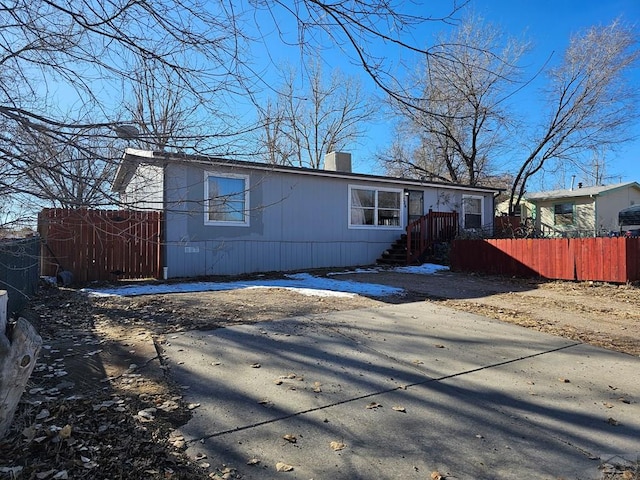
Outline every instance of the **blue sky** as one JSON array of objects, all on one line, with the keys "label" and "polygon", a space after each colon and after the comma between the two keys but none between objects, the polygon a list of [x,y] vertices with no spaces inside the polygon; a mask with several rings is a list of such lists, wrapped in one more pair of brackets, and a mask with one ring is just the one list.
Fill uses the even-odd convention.
[{"label": "blue sky", "polygon": [[[532,50],[525,60],[532,73],[536,71],[551,57],[551,63],[560,59],[572,35],[593,25],[604,25],[619,17],[626,22],[634,24],[640,32],[640,0],[471,0],[459,16],[470,10],[488,21],[500,25],[507,34],[516,37],[523,37],[532,43]],[[297,65],[301,60],[299,49],[294,45],[286,48],[274,32],[274,27],[264,16],[254,15],[255,22],[264,29],[260,32],[253,32],[256,36],[267,35],[264,41],[267,47],[254,50],[257,72],[263,72],[263,84],[278,85],[277,74],[284,61]],[[387,118],[368,126],[368,136],[360,144],[346,150],[351,151],[354,171],[361,173],[385,174],[383,170],[373,160],[376,153],[382,150],[391,142],[392,122]],[[620,147],[616,152],[606,152],[608,183],[615,183],[619,181],[640,181],[640,123],[632,128],[637,140]],[[381,95],[360,67],[352,64],[345,55],[325,41],[325,48],[315,50],[317,56],[323,58],[325,73],[336,67],[347,73],[361,78],[364,86],[373,94]],[[417,15],[434,16],[441,15],[452,2],[448,0],[415,0],[414,4],[408,0],[404,6]],[[411,41],[419,46],[432,45],[436,34],[445,30],[447,26],[440,22],[431,22],[420,30],[411,32]],[[297,39],[297,29],[290,15],[279,12],[283,17],[275,19],[293,45]],[[570,183],[571,171],[562,178],[545,179],[538,187],[557,188]],[[528,98],[535,93],[538,87],[534,84],[523,92],[520,102],[523,110],[536,110],[527,106]],[[65,93],[68,89],[64,85],[54,94],[67,100],[60,102],[68,108],[74,96]],[[407,55],[396,47],[388,47],[387,52],[379,52],[394,60]],[[640,66],[633,73],[633,81],[640,87]],[[113,100],[119,103],[118,95],[114,93]],[[236,112],[244,109],[238,105]],[[253,7],[247,6],[249,12]]]},{"label": "blue sky", "polygon": [[[552,54],[551,63],[561,58],[571,36],[594,25],[605,25],[620,17],[625,22],[633,25],[640,30],[640,0],[538,0],[534,1],[518,0],[475,0],[472,4],[474,9],[487,20],[498,23],[510,34],[514,36],[525,35],[532,43],[532,53],[529,58],[535,68],[541,65]],[[636,140],[621,148],[616,152],[607,152],[604,157],[609,163],[607,174],[611,177],[607,183],[616,183],[620,181],[640,181],[640,124],[636,124],[633,130]],[[632,74],[632,80],[640,90],[640,66],[637,66]],[[570,177],[563,180],[570,182]]]},{"label": "blue sky", "polygon": [[[606,25],[618,17],[640,29],[640,0],[538,0],[534,1],[518,0],[472,0],[465,11],[471,10],[489,22],[499,24],[507,34],[516,37],[523,37],[532,44],[532,51],[526,58],[526,64],[530,66],[532,72],[536,71],[551,57],[551,64],[560,60],[571,36],[593,25]],[[605,152],[607,183],[616,183],[620,181],[640,181],[640,125],[634,125],[633,134],[638,138],[615,151]],[[384,173],[372,160],[376,152],[390,142],[390,123],[383,121],[370,127],[368,137],[363,144],[352,149],[354,170],[363,173]],[[335,50],[326,49],[320,54],[325,62],[325,68],[338,67],[350,74],[359,76],[367,87],[374,91],[372,83],[360,69],[349,64],[345,57]],[[429,45],[436,33],[445,29],[446,25],[434,22],[420,31],[414,32],[413,37],[419,44]],[[571,171],[563,177],[546,179],[538,187],[557,188],[570,181]],[[418,2],[413,7],[416,14],[427,15],[434,13],[428,1]],[[527,98],[535,94],[538,87],[535,83],[524,92],[521,105],[526,108]],[[640,87],[640,66],[633,71],[633,81]],[[274,61],[279,52],[285,53],[272,45],[270,52]],[[388,55],[396,55],[397,51],[391,50]],[[299,61],[299,51],[298,56],[291,61]]]}]

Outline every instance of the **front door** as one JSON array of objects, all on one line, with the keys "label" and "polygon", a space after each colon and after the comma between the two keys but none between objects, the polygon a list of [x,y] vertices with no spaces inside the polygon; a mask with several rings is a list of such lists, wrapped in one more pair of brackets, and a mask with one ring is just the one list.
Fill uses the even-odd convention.
[{"label": "front door", "polygon": [[407,200],[408,224],[418,219],[424,215],[424,191],[409,190],[405,193],[407,193]]}]

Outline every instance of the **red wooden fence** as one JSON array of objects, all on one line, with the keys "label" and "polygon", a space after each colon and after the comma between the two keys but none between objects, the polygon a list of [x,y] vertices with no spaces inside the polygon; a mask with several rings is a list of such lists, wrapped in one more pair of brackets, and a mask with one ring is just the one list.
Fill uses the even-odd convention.
[{"label": "red wooden fence", "polygon": [[160,278],[160,234],[161,212],[122,211],[114,211],[79,209],[44,209],[38,216],[38,230],[42,239],[41,258],[41,275],[55,276],[62,269],[71,272],[74,281],[83,282],[98,280],[113,280],[117,278]]},{"label": "red wooden fence", "polygon": [[622,283],[640,280],[640,238],[617,238],[601,237],[595,238],[551,239],[500,239],[478,240],[454,240],[451,256],[451,270],[524,277],[540,277],[552,279],[587,281],[600,281]]}]

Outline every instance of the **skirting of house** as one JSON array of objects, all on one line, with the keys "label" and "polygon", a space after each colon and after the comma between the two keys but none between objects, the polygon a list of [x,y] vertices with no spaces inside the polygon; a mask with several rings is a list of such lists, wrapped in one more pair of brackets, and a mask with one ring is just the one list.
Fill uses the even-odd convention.
[{"label": "skirting of house", "polygon": [[207,241],[170,244],[166,245],[166,263],[171,266],[168,270],[168,278],[205,276],[214,275],[233,275],[257,272],[281,271],[289,271],[318,268],[343,267],[374,264],[376,260],[389,245],[390,241],[372,242],[330,242],[308,241],[293,242],[281,241],[257,241],[238,240],[234,241]]}]

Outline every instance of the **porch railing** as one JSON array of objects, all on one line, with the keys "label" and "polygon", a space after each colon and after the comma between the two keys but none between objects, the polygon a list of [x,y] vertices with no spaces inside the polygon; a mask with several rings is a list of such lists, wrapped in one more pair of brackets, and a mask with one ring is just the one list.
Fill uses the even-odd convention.
[{"label": "porch railing", "polygon": [[432,248],[435,243],[446,242],[450,242],[456,237],[458,230],[458,212],[435,212],[430,209],[427,214],[408,224],[406,229],[407,239],[407,263],[412,263],[416,261]]}]

